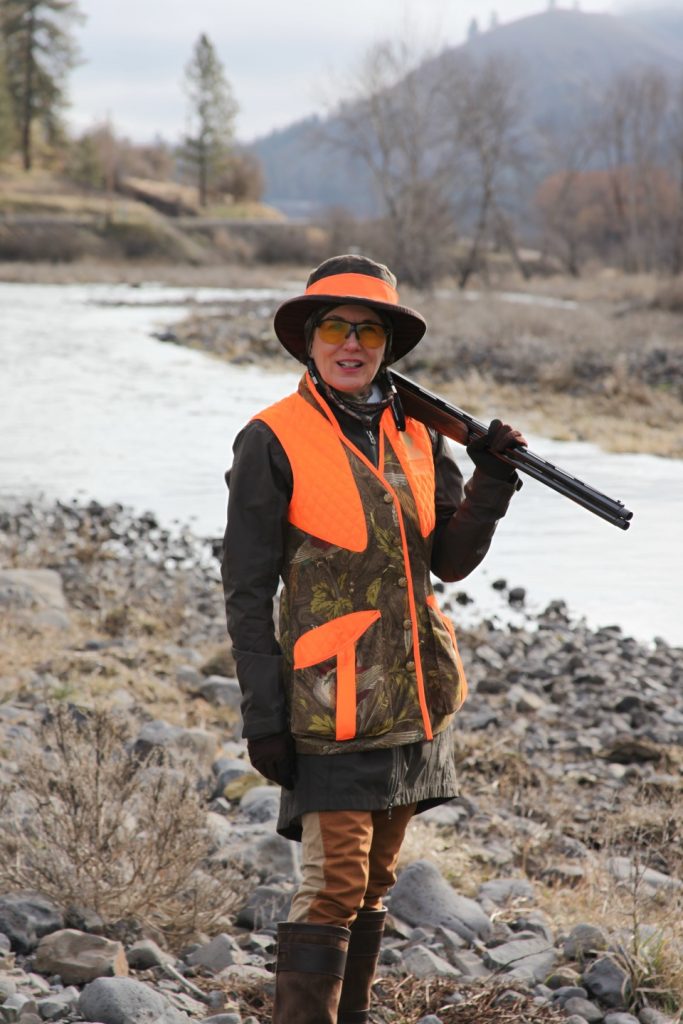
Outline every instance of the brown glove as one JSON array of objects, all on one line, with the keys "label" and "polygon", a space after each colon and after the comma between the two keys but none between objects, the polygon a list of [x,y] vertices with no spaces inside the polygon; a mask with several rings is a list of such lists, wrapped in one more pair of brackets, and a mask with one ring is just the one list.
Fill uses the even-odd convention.
[{"label": "brown glove", "polygon": [[253,767],[267,779],[289,790],[294,789],[296,763],[295,746],[291,733],[283,732],[264,737],[247,740],[248,756]]},{"label": "brown glove", "polygon": [[507,449],[522,446],[527,446],[528,443],[519,430],[514,428],[498,419],[493,419],[490,424],[487,433],[468,445],[466,451],[477,467],[487,474],[498,479],[512,482],[516,475],[513,467],[496,457],[495,452],[503,452]]}]

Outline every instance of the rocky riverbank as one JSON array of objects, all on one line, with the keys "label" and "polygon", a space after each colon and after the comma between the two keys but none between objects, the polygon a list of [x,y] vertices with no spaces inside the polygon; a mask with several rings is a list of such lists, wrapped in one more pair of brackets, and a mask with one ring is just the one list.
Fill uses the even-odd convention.
[{"label": "rocky riverbank", "polygon": [[[226,641],[214,543],[162,529],[152,515],[135,517],[117,505],[19,505],[0,514],[0,1022],[83,1021],[122,1024],[158,1019],[174,1024],[213,1019],[216,1024],[266,1024],[272,991],[275,923],[284,916],[299,876],[298,847],[275,835],[278,792],[252,771],[240,735],[239,694]],[[485,621],[459,634],[472,692],[459,717],[461,795],[412,822],[394,889],[371,1020],[413,1024],[549,1021],[657,1024],[677,1019],[683,1000],[683,754],[683,652],[660,642],[644,646],[612,627],[595,631],[569,619],[562,601],[553,602],[538,616],[524,616],[524,591],[497,580],[499,600],[519,609],[519,624],[503,630]],[[440,592],[441,605],[457,621],[467,582]]]}]

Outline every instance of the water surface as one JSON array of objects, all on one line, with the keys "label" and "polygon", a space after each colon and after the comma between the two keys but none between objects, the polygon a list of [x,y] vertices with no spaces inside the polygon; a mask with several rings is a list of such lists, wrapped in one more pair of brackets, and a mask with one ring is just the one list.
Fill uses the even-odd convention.
[{"label": "water surface", "polygon": [[[44,494],[49,497],[118,501],[141,511],[151,509],[166,523],[187,522],[199,533],[217,537],[223,530],[226,496],[223,474],[230,463],[233,438],[250,415],[293,390],[299,373],[273,373],[259,368],[230,366],[202,353],[157,341],[151,333],[185,316],[187,299],[207,303],[248,298],[272,302],[280,294],[261,290],[167,288],[163,286],[0,284],[0,498]],[[504,615],[508,604],[490,585],[497,577],[527,589],[530,607],[537,610],[553,599],[566,599],[574,616],[585,616],[592,625],[620,624],[625,631],[648,641],[656,636],[683,645],[683,548],[680,537],[683,503],[683,462],[651,456],[606,454],[591,444],[556,442],[530,435],[532,450],[625,504],[636,513],[631,529],[624,533],[527,477],[482,566],[454,589],[465,589],[476,598],[475,614]],[[471,464],[462,448],[455,455],[467,474]],[[473,611],[458,608],[458,614],[469,619]],[[455,401],[467,409],[466,394]]]}]

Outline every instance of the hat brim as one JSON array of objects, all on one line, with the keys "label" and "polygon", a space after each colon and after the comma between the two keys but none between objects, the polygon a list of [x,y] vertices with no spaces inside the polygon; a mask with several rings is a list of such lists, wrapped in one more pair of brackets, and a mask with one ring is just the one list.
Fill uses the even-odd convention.
[{"label": "hat brim", "polygon": [[307,320],[316,310],[331,306],[363,305],[386,314],[392,324],[391,347],[387,363],[392,363],[403,357],[416,346],[426,332],[426,322],[419,312],[406,307],[351,295],[347,296],[316,294],[296,297],[286,301],[277,309],[274,319],[275,332],[283,347],[298,360],[305,363],[307,356],[304,328]]}]

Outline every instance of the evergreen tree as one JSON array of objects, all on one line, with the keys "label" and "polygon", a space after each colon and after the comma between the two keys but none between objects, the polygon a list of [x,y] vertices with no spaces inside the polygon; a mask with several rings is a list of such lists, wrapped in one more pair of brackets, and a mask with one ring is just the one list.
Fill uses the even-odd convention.
[{"label": "evergreen tree", "polygon": [[78,63],[77,47],[72,34],[75,23],[81,19],[76,0],[0,0],[0,27],[4,41],[7,82],[14,111],[14,118],[19,134],[24,169],[30,170],[32,163],[32,128],[36,120],[40,122],[49,140],[55,139],[59,133],[59,113],[66,103],[65,90],[67,73]]},{"label": "evergreen tree", "polygon": [[9,154],[14,150],[16,143],[16,131],[11,99],[7,85],[2,39],[0,37],[0,160]]},{"label": "evergreen tree", "polygon": [[185,68],[185,90],[189,100],[188,132],[183,141],[182,155],[193,171],[198,186],[200,206],[205,206],[211,185],[225,168],[231,149],[234,131],[234,120],[238,109],[225,75],[223,67],[210,40],[205,34],[201,34],[196,43],[190,60]]}]

